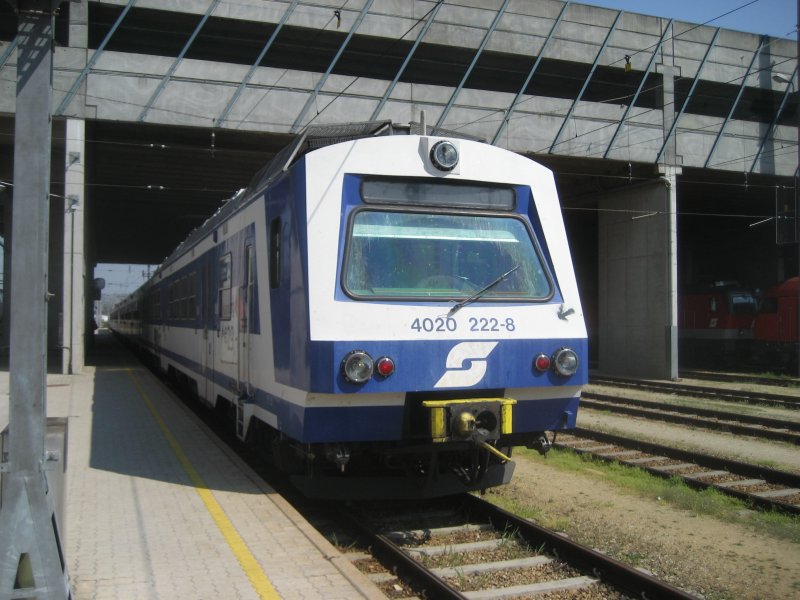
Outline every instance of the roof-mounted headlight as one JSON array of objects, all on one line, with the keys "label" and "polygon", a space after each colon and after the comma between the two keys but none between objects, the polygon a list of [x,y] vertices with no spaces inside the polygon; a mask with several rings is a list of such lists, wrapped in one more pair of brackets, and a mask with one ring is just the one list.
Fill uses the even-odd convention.
[{"label": "roof-mounted headlight", "polygon": [[458,163],[459,159],[459,155],[458,150],[452,142],[446,141],[439,141],[434,144],[430,151],[430,157],[433,164],[437,169],[444,171],[450,171],[454,169]]}]

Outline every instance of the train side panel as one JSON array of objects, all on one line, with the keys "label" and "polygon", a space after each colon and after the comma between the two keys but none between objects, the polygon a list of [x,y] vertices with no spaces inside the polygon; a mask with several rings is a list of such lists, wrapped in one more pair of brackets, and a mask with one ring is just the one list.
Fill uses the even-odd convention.
[{"label": "train side panel", "polygon": [[780,283],[767,291],[761,301],[761,306],[753,327],[754,353],[757,360],[764,363],[796,368],[800,343],[798,335],[798,303],[800,303],[800,277],[795,277]]}]

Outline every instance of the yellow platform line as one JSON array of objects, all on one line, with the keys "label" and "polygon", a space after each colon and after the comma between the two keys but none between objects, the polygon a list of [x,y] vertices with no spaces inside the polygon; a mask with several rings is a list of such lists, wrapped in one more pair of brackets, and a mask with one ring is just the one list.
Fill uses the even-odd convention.
[{"label": "yellow platform line", "polygon": [[265,573],[208,487],[191,463],[177,440],[171,432],[151,399],[144,389],[132,370],[126,369],[132,380],[135,387],[153,416],[158,426],[217,526],[259,597],[265,600],[277,600],[281,598]]}]

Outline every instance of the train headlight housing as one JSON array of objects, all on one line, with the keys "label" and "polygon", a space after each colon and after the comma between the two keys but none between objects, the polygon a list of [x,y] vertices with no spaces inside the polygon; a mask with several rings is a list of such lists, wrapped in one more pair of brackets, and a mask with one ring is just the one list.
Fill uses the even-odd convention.
[{"label": "train headlight housing", "polygon": [[361,350],[355,350],[348,353],[342,361],[342,369],[345,379],[352,383],[365,383],[373,376],[374,364],[372,357],[367,353]]},{"label": "train headlight housing", "polygon": [[430,157],[433,164],[437,169],[444,171],[452,171],[458,163],[459,159],[459,155],[458,150],[452,142],[446,141],[438,141],[432,147],[430,153]]},{"label": "train headlight housing", "polygon": [[553,368],[558,375],[565,377],[569,377],[575,374],[579,365],[578,355],[572,350],[568,348],[561,348],[555,352],[552,358]]}]

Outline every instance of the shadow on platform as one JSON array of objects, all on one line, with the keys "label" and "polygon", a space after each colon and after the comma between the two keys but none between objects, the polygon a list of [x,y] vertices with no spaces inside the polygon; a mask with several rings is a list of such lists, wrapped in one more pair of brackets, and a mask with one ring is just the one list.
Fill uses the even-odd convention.
[{"label": "shadow on platform", "polygon": [[[92,351],[87,358],[87,365],[95,366],[94,395],[92,405],[92,426],[90,464],[91,468],[183,485],[196,487],[181,464],[148,404],[148,400],[160,415],[166,427],[177,418],[191,420],[190,410],[179,399],[167,396],[170,392],[159,383],[155,385],[147,379],[153,377],[137,359],[109,331],[101,330],[95,337]],[[181,436],[169,432],[177,438],[191,440],[191,445],[208,444],[209,448],[198,451],[196,447],[182,447],[184,452],[209,489],[248,493],[261,493],[243,473],[241,477],[230,477],[232,464],[226,466],[227,457],[220,457],[222,441],[208,438],[213,434],[204,429]],[[207,469],[194,457],[207,455],[206,449],[213,455],[214,469]],[[188,427],[199,428],[199,424],[192,422]],[[147,401],[139,387],[147,391]],[[134,377],[138,378],[139,386],[135,384]]]}]

